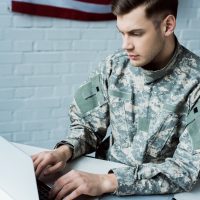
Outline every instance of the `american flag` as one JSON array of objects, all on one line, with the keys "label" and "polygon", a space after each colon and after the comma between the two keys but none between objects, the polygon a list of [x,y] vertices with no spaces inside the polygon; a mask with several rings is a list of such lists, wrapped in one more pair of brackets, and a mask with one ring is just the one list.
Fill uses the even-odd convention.
[{"label": "american flag", "polygon": [[12,11],[17,12],[34,15],[45,16],[53,17],[70,19],[79,20],[97,21],[104,20],[110,20],[115,19],[114,15],[111,12],[111,8],[110,1],[112,0],[12,0]]}]

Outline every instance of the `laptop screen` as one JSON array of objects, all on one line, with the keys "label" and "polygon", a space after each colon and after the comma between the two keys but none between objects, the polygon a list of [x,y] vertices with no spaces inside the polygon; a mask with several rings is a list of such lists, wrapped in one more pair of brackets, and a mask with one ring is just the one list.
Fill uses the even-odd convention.
[{"label": "laptop screen", "polygon": [[12,197],[13,200],[39,200],[34,170],[32,160],[29,155],[26,154],[15,146],[0,136],[0,157],[1,161],[0,168],[0,189],[2,194],[8,193],[6,195]]}]

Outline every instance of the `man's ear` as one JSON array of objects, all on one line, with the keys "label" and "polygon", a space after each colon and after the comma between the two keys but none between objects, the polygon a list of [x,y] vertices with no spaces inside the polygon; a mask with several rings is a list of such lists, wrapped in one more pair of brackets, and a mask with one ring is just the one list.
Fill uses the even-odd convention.
[{"label": "man's ear", "polygon": [[169,36],[169,35],[173,34],[174,30],[176,26],[176,18],[172,15],[168,15],[168,17],[167,15],[163,21],[162,26],[163,34],[164,32],[165,36]]}]

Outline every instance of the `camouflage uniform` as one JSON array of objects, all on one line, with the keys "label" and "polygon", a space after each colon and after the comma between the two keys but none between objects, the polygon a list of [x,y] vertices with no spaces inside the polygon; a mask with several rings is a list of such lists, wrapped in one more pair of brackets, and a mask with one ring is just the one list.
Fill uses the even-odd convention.
[{"label": "camouflage uniform", "polygon": [[110,56],[100,65],[99,70],[92,75],[87,82],[80,87],[75,95],[74,101],[70,108],[71,131],[66,140],[58,144],[68,143],[73,149],[73,159],[82,155],[96,150],[105,136],[108,128],[110,126],[113,138],[113,143],[106,155],[106,159],[126,164],[124,168],[111,169],[116,176],[118,181],[118,188],[115,193],[119,195],[148,194],[156,194],[173,193],[191,190],[198,178],[200,167],[200,127],[200,99],[200,58],[195,55],[177,42],[175,53],[169,62],[163,69],[156,71],[148,71],[141,68],[133,67],[124,51],[118,51],[114,55]]}]

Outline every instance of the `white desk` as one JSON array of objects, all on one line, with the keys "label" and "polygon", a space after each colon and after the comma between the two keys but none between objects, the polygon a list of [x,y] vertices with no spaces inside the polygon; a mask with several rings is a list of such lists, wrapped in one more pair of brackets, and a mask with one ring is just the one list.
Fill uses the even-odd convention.
[{"label": "white desk", "polygon": [[[106,173],[112,168],[123,166],[123,164],[102,160],[97,159],[88,157],[81,157],[68,165],[66,171],[68,171],[71,169],[75,169],[87,172],[98,173]],[[162,195],[142,196],[132,196],[120,197],[109,195],[104,195],[99,199],[104,200],[154,200],[171,200],[173,197],[173,195]],[[194,189],[194,191],[190,193],[183,193],[176,195],[175,196],[177,200],[194,200],[198,197],[200,200],[200,183],[198,183]],[[30,155],[46,150],[48,149],[46,149],[15,143],[13,144],[15,145],[22,150]]]}]

